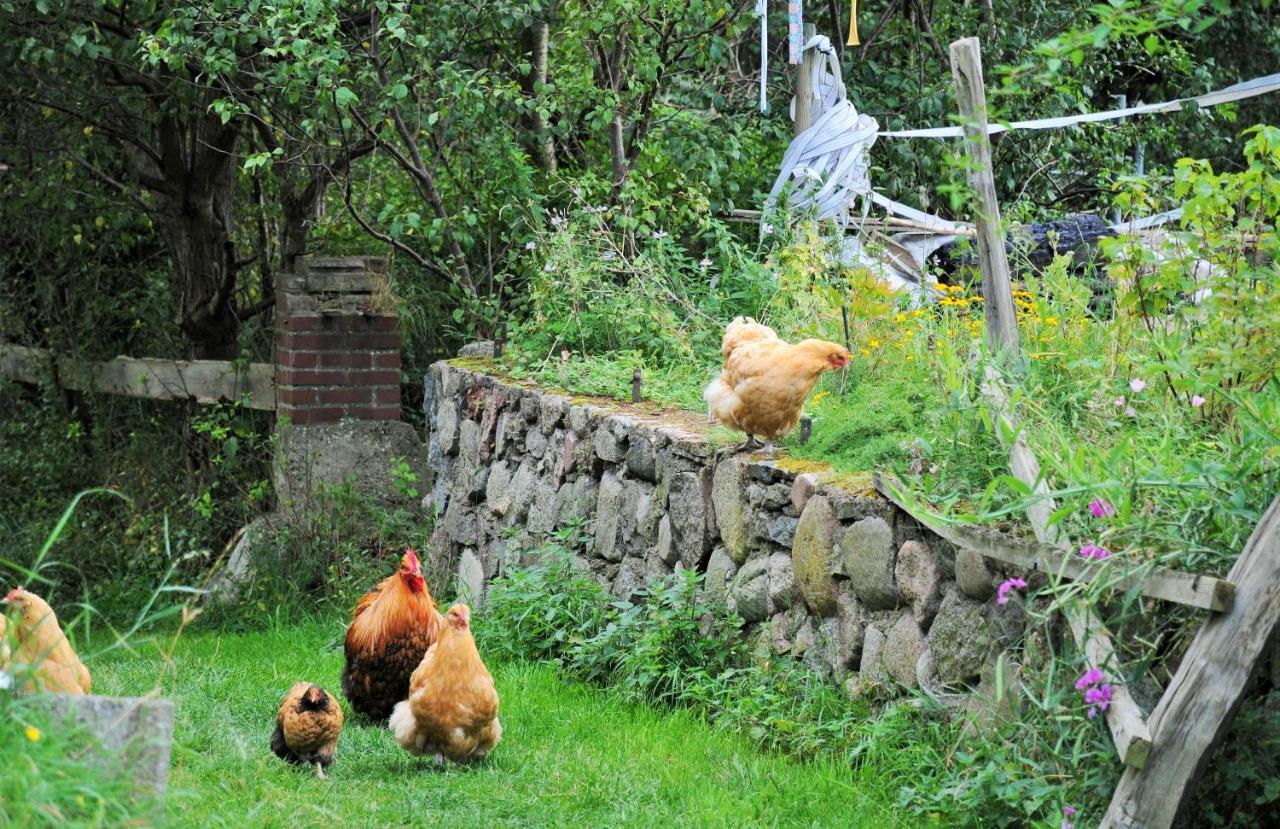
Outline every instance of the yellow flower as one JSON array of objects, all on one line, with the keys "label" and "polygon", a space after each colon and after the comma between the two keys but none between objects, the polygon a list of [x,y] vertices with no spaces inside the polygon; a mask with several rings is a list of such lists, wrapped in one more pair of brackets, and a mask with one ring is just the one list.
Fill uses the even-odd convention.
[{"label": "yellow flower", "polygon": [[911,316],[918,318],[924,315],[924,309],[915,309],[911,312]]},{"label": "yellow flower", "polygon": [[871,352],[867,349],[863,347],[860,351],[862,355],[862,356],[866,357],[870,356]]},{"label": "yellow flower", "polygon": [[813,396],[811,400],[811,404],[816,406],[819,403],[824,399],[830,395],[830,392],[825,390],[819,392]]},{"label": "yellow flower", "polygon": [[31,726],[27,726],[24,731],[26,738],[33,743],[38,742],[42,736],[41,730]]},{"label": "yellow flower", "polygon": [[876,338],[872,338],[868,344],[872,349],[878,349],[881,345],[880,341]]},{"label": "yellow flower", "polygon": [[911,361],[914,359],[913,355],[909,354],[907,354],[905,358],[907,361]]},{"label": "yellow flower", "polygon": [[907,317],[905,313],[898,313],[894,318],[896,323],[904,323]]},{"label": "yellow flower", "polygon": [[1049,325],[1055,325],[1059,322],[1058,318],[1054,316],[1050,316],[1044,321]]}]

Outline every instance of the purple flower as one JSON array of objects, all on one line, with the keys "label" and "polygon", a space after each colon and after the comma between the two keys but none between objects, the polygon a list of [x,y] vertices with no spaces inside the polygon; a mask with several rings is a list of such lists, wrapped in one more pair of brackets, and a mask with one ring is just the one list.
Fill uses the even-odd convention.
[{"label": "purple flower", "polygon": [[1112,696],[1112,687],[1105,683],[1097,687],[1088,689],[1084,694],[1084,701],[1090,708],[1087,715],[1090,719],[1096,717],[1098,711],[1105,711],[1109,706]]},{"label": "purple flower", "polygon": [[563,216],[553,215],[550,220],[552,225],[558,227],[566,223],[567,219]]},{"label": "purple flower", "polygon": [[1092,560],[1097,559],[1104,559],[1110,557],[1112,553],[1108,549],[1092,543],[1088,543],[1081,547],[1078,553],[1081,557]]},{"label": "purple flower", "polygon": [[1124,396],[1119,396],[1113,400],[1113,404],[1116,408],[1120,408],[1126,405],[1126,400]]},{"label": "purple flower", "polygon": [[1137,378],[1129,380],[1129,387],[1131,388],[1132,392],[1136,394],[1142,392],[1147,386],[1146,382]]},{"label": "purple flower", "polygon": [[533,250],[537,248],[536,242],[532,241],[527,241],[524,246],[526,250]]},{"label": "purple flower", "polygon": [[1134,407],[1130,406],[1125,408],[1125,415],[1131,417],[1136,417],[1137,413]]},{"label": "purple flower", "polygon": [[1064,815],[1069,816],[1076,814],[1076,809],[1071,806],[1064,806],[1062,809]]},{"label": "purple flower", "polygon": [[1116,510],[1109,502],[1104,499],[1096,499],[1087,506],[1094,517],[1099,519],[1116,516]]},{"label": "purple flower", "polygon": [[1104,674],[1099,668],[1089,668],[1082,676],[1078,678],[1075,684],[1075,688],[1082,691],[1100,682],[1104,679]]},{"label": "purple flower", "polygon": [[704,258],[699,261],[700,269],[705,270],[713,264],[711,258]]},{"label": "purple flower", "polygon": [[764,223],[761,229],[764,235],[768,235],[773,233],[775,228],[771,223]]},{"label": "purple flower", "polygon": [[668,236],[667,232],[659,230],[652,233],[652,239],[659,240],[664,238]]},{"label": "purple flower", "polygon": [[1004,605],[1008,602],[1008,593],[1014,589],[1025,589],[1027,585],[1026,581],[1020,578],[1014,578],[1005,581],[998,587],[998,593],[997,604]]},{"label": "purple flower", "polygon": [[1204,397],[1196,393],[1191,399],[1190,403],[1193,407],[1198,408],[1202,406],[1206,401]]}]

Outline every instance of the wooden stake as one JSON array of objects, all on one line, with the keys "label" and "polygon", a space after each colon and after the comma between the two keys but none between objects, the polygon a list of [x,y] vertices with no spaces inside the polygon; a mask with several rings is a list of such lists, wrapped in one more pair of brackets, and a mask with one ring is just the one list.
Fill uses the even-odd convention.
[{"label": "wooden stake", "polygon": [[[812,125],[813,102],[812,67],[819,56],[816,50],[805,50],[802,55],[801,63],[797,67],[794,106],[794,133],[797,137]],[[816,34],[816,27],[806,22],[803,26],[803,36],[806,43]]]},{"label": "wooden stake", "polygon": [[806,415],[801,418],[800,422],[799,441],[802,445],[807,443],[811,436],[813,420],[811,416]]},{"label": "wooden stake", "polygon": [[640,367],[636,367],[633,372],[632,379],[632,387],[631,400],[632,404],[641,402],[642,398],[641,388],[642,384],[642,373]]},{"label": "wooden stake", "polygon": [[1238,587],[1232,612],[1213,616],[1200,628],[1165,693],[1149,719],[1156,739],[1146,766],[1140,770],[1125,769],[1101,826],[1122,829],[1160,829],[1171,826],[1193,793],[1195,781],[1210,758],[1213,747],[1225,733],[1249,681],[1268,650],[1269,641],[1280,624],[1280,495],[1276,497],[1260,520],[1228,577]]},{"label": "wooden stake", "polygon": [[969,181],[975,195],[977,245],[983,279],[987,341],[992,352],[1008,351],[1016,353],[1020,345],[1012,296],[1011,277],[993,174],[979,42],[977,38],[967,38],[951,43],[950,54],[953,74],[957,85],[957,96],[970,166]]}]

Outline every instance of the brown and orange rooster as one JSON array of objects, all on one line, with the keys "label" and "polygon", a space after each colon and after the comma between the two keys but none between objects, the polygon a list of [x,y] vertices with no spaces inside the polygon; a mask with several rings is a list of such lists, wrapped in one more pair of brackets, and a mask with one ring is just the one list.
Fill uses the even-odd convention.
[{"label": "brown and orange rooster", "polygon": [[492,676],[480,658],[470,628],[470,608],[464,604],[456,604],[446,613],[438,641],[433,644],[411,678],[409,698],[398,703],[390,718],[390,727],[401,747],[415,755],[434,754],[438,765],[446,757],[455,762],[464,763],[482,758],[500,741],[502,730],[498,717],[499,699]]},{"label": "brown and orange rooster", "polygon": [[427,588],[416,552],[406,548],[399,571],[384,580],[357,602],[345,639],[345,662],[342,678],[342,689],[353,710],[376,720],[386,719],[397,702],[408,697],[409,678],[439,634],[441,623],[440,614]]},{"label": "brown and orange rooster", "polygon": [[270,746],[273,753],[291,763],[314,765],[319,777],[324,778],[324,771],[334,760],[344,717],[341,707],[335,699],[319,686],[304,681],[294,684],[282,701],[278,710],[275,730],[270,739]]},{"label": "brown and orange rooster", "polygon": [[849,350],[837,344],[810,338],[794,345],[783,342],[772,329],[749,318],[737,317],[727,327],[722,341],[723,371],[703,390],[711,418],[746,433],[748,438],[742,449],[753,449],[759,446],[755,439],[757,435],[770,440],[781,437],[792,430],[800,419],[804,402],[823,372],[848,367],[850,360]]},{"label": "brown and orange rooster", "polygon": [[1,612],[6,604],[14,615],[12,648],[7,639],[5,615],[0,613],[0,674],[11,677],[10,682],[25,678],[22,690],[86,695],[91,689],[91,676],[64,635],[54,611],[43,599],[19,587],[10,591],[0,604]]}]

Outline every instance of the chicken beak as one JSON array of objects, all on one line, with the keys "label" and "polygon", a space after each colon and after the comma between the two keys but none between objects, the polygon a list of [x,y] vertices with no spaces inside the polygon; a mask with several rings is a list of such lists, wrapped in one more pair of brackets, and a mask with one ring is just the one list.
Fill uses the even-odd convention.
[{"label": "chicken beak", "polygon": [[414,550],[409,547],[402,558],[402,566],[410,573],[416,575],[420,575],[421,571],[420,562]]}]

